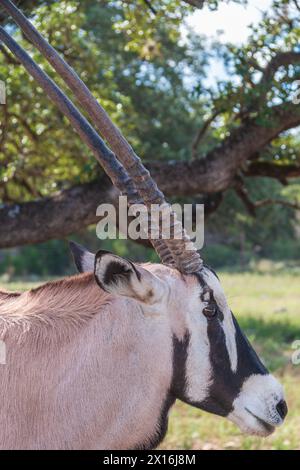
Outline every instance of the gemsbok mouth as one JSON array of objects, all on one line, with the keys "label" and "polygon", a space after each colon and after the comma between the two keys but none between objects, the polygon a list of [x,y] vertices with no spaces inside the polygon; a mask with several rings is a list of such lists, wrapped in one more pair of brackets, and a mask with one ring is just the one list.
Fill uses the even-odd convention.
[{"label": "gemsbok mouth", "polygon": [[270,425],[270,424],[252,412],[247,408],[245,406],[245,409],[251,416],[255,418],[258,423],[263,427],[265,431],[269,434],[273,433],[275,429],[275,426]]}]

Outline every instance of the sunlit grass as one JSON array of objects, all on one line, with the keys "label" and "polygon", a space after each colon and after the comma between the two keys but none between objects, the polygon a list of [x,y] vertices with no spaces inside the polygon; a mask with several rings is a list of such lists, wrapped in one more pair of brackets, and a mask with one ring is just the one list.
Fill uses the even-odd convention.
[{"label": "sunlit grass", "polygon": [[[224,419],[203,412],[178,402],[171,413],[169,423],[169,431],[160,448],[165,449],[294,449],[300,449],[300,366],[292,365],[291,360],[293,340],[300,339],[300,275],[278,274],[260,274],[244,273],[238,274],[218,273],[227,295],[228,301],[240,324],[268,367],[279,377],[285,388],[289,407],[289,413],[285,424],[271,436],[265,439],[242,435],[237,427]],[[13,282],[15,283],[2,283],[3,287],[10,290],[21,290],[36,286],[38,283]]]}]

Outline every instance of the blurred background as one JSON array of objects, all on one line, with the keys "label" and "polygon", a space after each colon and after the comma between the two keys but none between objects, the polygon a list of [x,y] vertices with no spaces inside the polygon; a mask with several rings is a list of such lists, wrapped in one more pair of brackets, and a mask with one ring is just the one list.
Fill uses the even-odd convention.
[{"label": "blurred background", "polygon": [[[128,139],[171,202],[205,203],[205,242],[203,253],[206,263],[217,269],[234,312],[269,368],[282,378],[287,390],[290,413],[285,426],[268,439],[245,437],[232,425],[221,419],[178,404],[170,421],[170,430],[161,447],[173,449],[296,449],[300,449],[300,367],[292,363],[296,340],[300,339],[300,46],[300,0],[227,1],[207,0],[65,1],[19,0],[18,4],[29,14],[37,27],[77,71]],[[109,181],[67,122],[6,48],[0,44],[0,79],[6,86],[6,103],[0,106],[0,285],[6,289],[25,289],[49,279],[75,273],[66,239],[73,239],[95,251],[101,247],[138,261],[157,260],[151,248],[129,240],[99,240],[96,236],[96,207],[103,202],[117,203],[117,199]],[[0,21],[55,80],[53,71],[13,25],[0,13]]]}]

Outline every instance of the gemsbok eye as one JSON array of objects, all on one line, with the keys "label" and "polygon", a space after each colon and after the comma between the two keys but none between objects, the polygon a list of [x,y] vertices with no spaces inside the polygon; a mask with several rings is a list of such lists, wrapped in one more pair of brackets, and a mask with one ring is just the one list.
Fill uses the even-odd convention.
[{"label": "gemsbok eye", "polygon": [[211,304],[203,308],[203,313],[206,317],[211,318],[215,316],[216,316],[218,310],[217,309],[217,305],[215,304]]}]

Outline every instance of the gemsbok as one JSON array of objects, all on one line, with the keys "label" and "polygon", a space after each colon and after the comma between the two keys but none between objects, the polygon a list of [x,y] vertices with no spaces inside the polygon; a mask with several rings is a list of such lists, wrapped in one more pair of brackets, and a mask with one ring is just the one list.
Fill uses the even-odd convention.
[{"label": "gemsbok", "polygon": [[174,231],[182,236],[165,238],[160,226],[160,239],[150,239],[163,264],[137,264],[102,250],[95,255],[76,244],[70,244],[80,274],[48,283],[24,293],[0,293],[0,337],[6,347],[6,364],[0,366],[0,449],[153,449],[160,443],[166,433],[169,410],[177,399],[203,410],[227,418],[238,425],[243,432],[266,436],[282,423],[288,411],[281,385],[266,369],[242,332],[228,305],[217,275],[205,265],[179,221],[133,150],[77,75],[45,40],[10,0],[1,0],[1,5],[13,18],[30,41],[39,49],[70,88],[83,108],[110,146],[110,150],[96,131],[75,106],[4,29],[0,27],[0,39],[13,53],[69,120],[82,139],[91,149],[120,192],[128,196],[129,203],[159,204],[170,214]]}]

